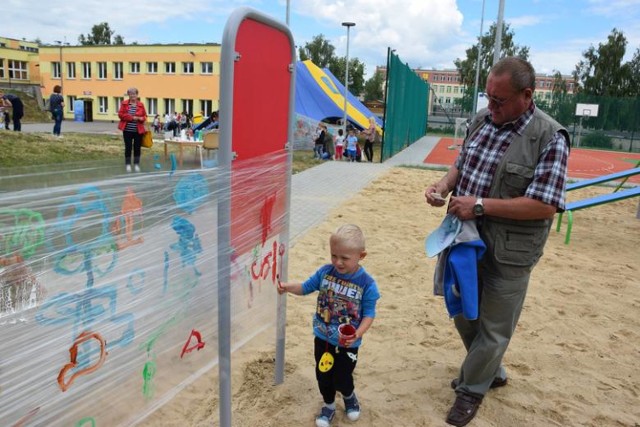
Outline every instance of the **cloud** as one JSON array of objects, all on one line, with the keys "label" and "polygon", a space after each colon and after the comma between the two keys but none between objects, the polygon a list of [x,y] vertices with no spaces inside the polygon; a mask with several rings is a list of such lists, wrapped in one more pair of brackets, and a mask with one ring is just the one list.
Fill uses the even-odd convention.
[{"label": "cloud", "polygon": [[65,36],[69,42],[75,43],[78,35],[90,33],[93,26],[106,21],[115,34],[121,35],[129,42],[139,39],[141,35],[136,31],[143,24],[169,22],[178,19],[196,19],[201,15],[210,13],[217,7],[212,3],[195,0],[182,0],[178,3],[171,0],[139,0],[134,2],[126,0],[112,0],[108,2],[101,0],[70,0],[53,2],[41,0],[30,2],[19,0],[5,0],[10,4],[3,4],[4,16],[10,9],[11,19],[3,19],[2,35],[11,38],[34,40],[38,38],[44,43],[51,43],[55,40],[62,40]]},{"label": "cloud", "polygon": [[[367,74],[372,75],[376,65],[384,65],[387,47],[394,49],[412,67],[421,67],[433,64],[447,63],[451,67],[451,45],[465,36],[462,30],[463,17],[454,0],[398,0],[394,1],[382,0],[297,0],[291,3],[297,13],[309,17],[313,17],[323,25],[332,25],[339,28],[342,21],[351,21],[356,23],[356,27],[351,29],[350,46],[350,53],[362,60],[367,66]],[[346,29],[344,35],[334,40],[329,40],[335,45],[337,54],[346,50]],[[457,45],[458,55],[464,54],[464,50]]]}]

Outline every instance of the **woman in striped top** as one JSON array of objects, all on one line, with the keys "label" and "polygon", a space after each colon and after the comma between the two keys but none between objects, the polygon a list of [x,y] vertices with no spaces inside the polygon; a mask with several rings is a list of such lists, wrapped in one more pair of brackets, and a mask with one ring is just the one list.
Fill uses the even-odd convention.
[{"label": "woman in striped top", "polygon": [[140,172],[139,164],[141,153],[141,146],[142,136],[146,131],[145,126],[147,115],[143,103],[139,101],[137,88],[129,88],[127,92],[129,99],[122,102],[118,113],[120,120],[118,128],[123,132],[123,136],[125,147],[125,163],[127,172],[131,172],[131,168],[132,150],[133,152],[133,164],[135,172]]}]

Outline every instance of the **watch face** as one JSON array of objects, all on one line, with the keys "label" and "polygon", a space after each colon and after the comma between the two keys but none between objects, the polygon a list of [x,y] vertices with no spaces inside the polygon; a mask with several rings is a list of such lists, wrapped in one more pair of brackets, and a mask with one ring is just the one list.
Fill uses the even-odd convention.
[{"label": "watch face", "polygon": [[475,204],[473,208],[473,212],[476,216],[480,216],[484,214],[484,209],[483,205],[479,204]]}]

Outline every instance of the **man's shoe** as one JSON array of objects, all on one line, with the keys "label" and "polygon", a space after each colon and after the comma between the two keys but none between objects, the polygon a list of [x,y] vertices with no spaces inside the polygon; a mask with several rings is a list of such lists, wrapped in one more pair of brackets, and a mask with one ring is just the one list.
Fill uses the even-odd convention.
[{"label": "man's shoe", "polygon": [[134,171],[136,172],[140,172],[140,168],[138,164],[135,164],[134,167]]},{"label": "man's shoe", "polygon": [[458,427],[466,426],[475,416],[482,401],[482,398],[475,397],[464,393],[458,393],[456,399],[447,416],[446,421],[449,424]]},{"label": "man's shoe", "polygon": [[127,173],[130,173],[132,171],[131,166],[132,165],[127,164],[125,168]]},{"label": "man's shoe", "polygon": [[360,407],[359,402],[354,392],[351,398],[344,398],[345,409],[347,416],[350,421],[357,421],[360,416]]},{"label": "man's shoe", "polygon": [[315,421],[316,427],[330,427],[331,422],[335,415],[335,409],[331,409],[326,406],[323,406],[320,414],[316,417]]},{"label": "man's shoe", "polygon": [[[508,378],[500,379],[502,378],[495,378],[491,384],[490,387],[491,389],[498,388],[502,387],[507,385],[508,381]],[[450,385],[452,389],[456,389],[459,383],[459,380],[460,379],[456,378],[451,381]]]}]

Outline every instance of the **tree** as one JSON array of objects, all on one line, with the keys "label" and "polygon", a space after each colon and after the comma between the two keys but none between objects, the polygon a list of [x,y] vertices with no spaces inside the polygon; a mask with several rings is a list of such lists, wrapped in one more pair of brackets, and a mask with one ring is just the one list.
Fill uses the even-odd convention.
[{"label": "tree", "polygon": [[384,76],[382,72],[376,71],[374,75],[370,79],[365,82],[364,89],[364,100],[369,101],[382,100],[384,96],[383,91]]},{"label": "tree", "polygon": [[632,59],[628,64],[629,70],[629,81],[628,85],[629,91],[629,96],[633,96],[637,97],[640,96],[640,48],[637,48]]},{"label": "tree", "polygon": [[603,44],[599,44],[597,49],[592,45],[583,54],[584,59],[577,64],[573,74],[575,79],[580,85],[580,89],[587,94],[601,96],[625,96],[628,92],[627,84],[630,78],[630,65],[624,66],[622,61],[626,51],[627,40],[623,33],[614,28],[608,37],[607,42]]},{"label": "tree", "polygon": [[300,47],[298,51],[300,60],[311,60],[316,65],[321,68],[328,67],[335,55],[335,48],[329,41],[325,39],[323,34],[315,36],[311,42],[306,43],[304,47]]},{"label": "tree", "polygon": [[[86,36],[81,34],[78,38],[79,45],[109,45],[113,44],[120,45],[124,45],[124,39],[119,35],[114,35],[114,31],[111,30],[109,25],[107,22],[103,22],[92,27],[92,32]],[[112,35],[114,37],[114,41],[112,44]]]},{"label": "tree", "polygon": [[[301,61],[310,60],[316,65],[321,68],[328,68],[337,79],[344,84],[345,79],[345,58],[336,56],[334,46],[321,34],[314,37],[311,42],[306,43],[305,46],[298,49],[298,54]],[[361,94],[364,88],[364,73],[365,69],[364,65],[359,59],[354,57],[349,59],[349,91],[353,94],[357,96]]]},{"label": "tree", "polygon": [[[461,83],[466,89],[461,103],[464,110],[471,111],[473,103],[473,97],[475,81],[476,67],[478,59],[478,46],[481,45],[480,69],[478,85],[478,92],[480,92],[485,88],[488,75],[490,69],[493,64],[494,48],[496,36],[496,24],[492,24],[488,32],[480,38],[476,44],[470,48],[466,50],[466,59],[456,59],[454,63],[461,77]],[[515,33],[510,30],[509,24],[505,23],[502,29],[502,37],[501,42],[500,57],[511,56],[516,56],[528,60],[529,52],[529,47],[521,47],[514,44]]]},{"label": "tree", "polygon": [[[349,58],[349,91],[356,96],[358,96],[364,91],[364,77],[365,65],[357,58]],[[345,57],[334,57],[328,67],[332,74],[344,85],[346,72],[345,67]]]}]

